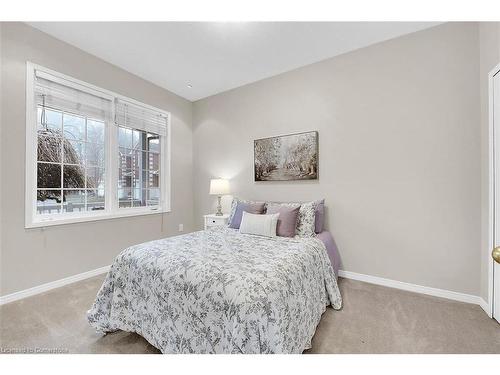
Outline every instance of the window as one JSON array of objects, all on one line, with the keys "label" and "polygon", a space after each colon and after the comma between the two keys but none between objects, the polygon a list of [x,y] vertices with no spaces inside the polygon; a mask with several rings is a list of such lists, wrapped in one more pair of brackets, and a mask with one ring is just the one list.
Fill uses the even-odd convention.
[{"label": "window", "polygon": [[118,126],[118,194],[119,208],[147,207],[156,208],[161,205],[161,183],[163,175],[162,168],[162,153],[161,140],[167,136],[164,118],[159,113],[118,100],[115,107],[115,121]]},{"label": "window", "polygon": [[37,215],[66,212],[81,212],[105,209],[105,156],[104,151],[105,145],[105,121],[50,108],[42,104],[37,106]]},{"label": "window", "polygon": [[158,206],[160,197],[160,152],[159,142],[160,136],[156,134],[129,128],[119,127],[119,167],[118,190],[119,208],[131,207]]},{"label": "window", "polygon": [[168,140],[169,114],[163,111],[35,65],[28,63],[27,98],[26,197],[26,228],[116,217],[165,212],[169,210],[169,157]]}]

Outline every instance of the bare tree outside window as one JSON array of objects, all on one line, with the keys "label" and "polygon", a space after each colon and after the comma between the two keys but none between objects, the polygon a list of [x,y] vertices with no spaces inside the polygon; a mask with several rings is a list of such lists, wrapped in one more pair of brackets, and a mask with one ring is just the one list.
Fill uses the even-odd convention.
[{"label": "bare tree outside window", "polygon": [[104,148],[104,122],[54,109],[45,108],[43,105],[38,107],[37,156],[37,208],[39,213],[68,212],[104,209],[104,165],[105,161]]}]

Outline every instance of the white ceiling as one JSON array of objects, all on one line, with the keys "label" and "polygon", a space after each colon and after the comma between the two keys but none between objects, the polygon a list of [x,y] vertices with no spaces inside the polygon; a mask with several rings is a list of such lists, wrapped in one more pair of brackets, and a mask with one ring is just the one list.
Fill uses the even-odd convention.
[{"label": "white ceiling", "polygon": [[225,22],[156,22],[36,22],[29,24],[34,27],[158,85],[187,99],[193,101],[272,76],[385,40],[434,26],[433,22],[241,22],[237,23]]}]

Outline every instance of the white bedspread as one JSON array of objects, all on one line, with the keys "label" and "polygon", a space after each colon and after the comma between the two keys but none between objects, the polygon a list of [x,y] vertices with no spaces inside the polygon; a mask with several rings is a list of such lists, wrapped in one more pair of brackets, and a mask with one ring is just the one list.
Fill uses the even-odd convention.
[{"label": "white bedspread", "polygon": [[150,242],[130,247],[117,256],[88,314],[88,320],[93,327],[104,332],[119,330],[137,332],[164,353],[300,353],[309,347],[322,314],[330,303],[334,309],[340,309],[342,301],[332,267],[322,242],[315,238],[267,238],[240,234],[235,230],[223,227],[216,228]]}]

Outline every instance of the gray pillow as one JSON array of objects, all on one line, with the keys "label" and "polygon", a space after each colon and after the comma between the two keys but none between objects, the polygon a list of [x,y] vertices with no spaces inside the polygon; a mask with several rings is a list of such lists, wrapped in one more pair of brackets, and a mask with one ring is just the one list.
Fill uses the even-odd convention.
[{"label": "gray pillow", "polygon": [[300,206],[294,207],[288,207],[276,205],[268,206],[267,214],[272,214],[279,213],[278,221],[276,231],[276,235],[284,237],[295,237],[296,227]]},{"label": "gray pillow", "polygon": [[237,202],[236,207],[229,223],[229,227],[234,229],[238,229],[240,228],[243,212],[247,212],[253,214],[263,214],[264,210],[265,203],[255,203]]}]

